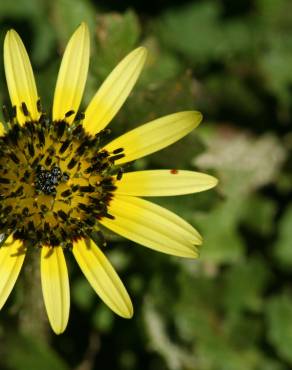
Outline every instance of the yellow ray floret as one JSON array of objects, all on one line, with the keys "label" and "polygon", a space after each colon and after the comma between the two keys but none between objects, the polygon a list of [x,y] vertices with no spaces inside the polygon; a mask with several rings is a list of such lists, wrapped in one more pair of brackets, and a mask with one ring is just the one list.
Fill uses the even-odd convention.
[{"label": "yellow ray floret", "polygon": [[25,255],[24,251],[22,248],[22,243],[18,240],[14,240],[11,234],[7,239],[3,246],[1,246],[0,251],[0,309],[2,308],[6,301],[17,279],[23,263]]},{"label": "yellow ray floret", "polygon": [[129,296],[123,284],[110,263],[103,253],[93,241],[85,242],[85,240],[79,240],[73,244],[73,252],[75,259],[89,282],[95,291],[106,304],[117,314],[125,318],[130,318],[133,314],[133,307]]},{"label": "yellow ray floret", "polygon": [[152,170],[140,171],[125,173],[120,181],[117,181],[115,185],[117,186],[116,193],[121,195],[144,196],[169,196],[194,193],[204,191],[216,186],[218,180],[212,176],[197,172],[171,169],[169,170]]},{"label": "yellow ray floret", "polygon": [[37,109],[37,105],[38,95],[32,68],[30,62],[28,55],[20,37],[13,29],[7,32],[4,43],[4,63],[6,80],[12,105],[17,107],[17,116],[19,123],[25,123],[26,118],[22,111],[21,107],[22,103],[25,103],[30,114],[32,120],[38,120],[40,114]]},{"label": "yellow ray floret", "polygon": [[69,284],[67,268],[62,248],[58,247],[51,248],[43,245],[41,252],[41,279],[43,295],[46,309],[50,323],[55,333],[58,334],[62,333],[65,329],[67,325],[69,316],[70,301]]},{"label": "yellow ray floret", "polygon": [[85,113],[85,118],[83,124],[86,130],[93,135],[105,128],[119,110],[130,93],[140,74],[143,66],[145,62],[147,53],[145,47],[139,47],[126,56],[111,73],[104,82],[90,103]]},{"label": "yellow ray floret", "polygon": [[100,220],[101,224],[124,237],[142,245],[161,252],[181,257],[198,258],[198,249],[194,246],[202,243],[202,239],[199,233],[189,224],[180,217],[160,206],[142,199],[134,197],[122,196],[116,195],[110,204],[109,213],[114,216],[113,220],[107,218]]},{"label": "yellow ray floret", "polygon": [[[82,23],[72,36],[66,48],[61,64],[57,80],[53,104],[53,120],[60,120],[64,119],[66,113],[72,110],[77,114],[82,97],[86,81],[88,71],[90,51],[90,41],[88,28],[86,24]],[[71,123],[73,120],[75,115],[73,113],[70,117],[66,117],[67,122]]]},{"label": "yellow ray floret", "polygon": [[116,164],[122,164],[137,159],[155,152],[168,146],[182,138],[198,126],[202,119],[202,115],[200,112],[192,111],[186,111],[172,114],[155,120],[145,124],[119,137],[104,147],[110,152],[118,148],[123,148],[125,156],[116,162]]}]

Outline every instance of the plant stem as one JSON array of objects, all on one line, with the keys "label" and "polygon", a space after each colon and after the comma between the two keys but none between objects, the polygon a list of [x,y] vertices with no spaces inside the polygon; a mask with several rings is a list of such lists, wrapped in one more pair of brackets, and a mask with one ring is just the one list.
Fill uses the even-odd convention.
[{"label": "plant stem", "polygon": [[27,254],[24,266],[23,286],[23,306],[19,318],[19,324],[20,332],[26,336],[32,337],[39,341],[47,342],[48,336],[48,323],[42,298],[41,282],[40,277],[40,255],[39,251],[32,250]]}]

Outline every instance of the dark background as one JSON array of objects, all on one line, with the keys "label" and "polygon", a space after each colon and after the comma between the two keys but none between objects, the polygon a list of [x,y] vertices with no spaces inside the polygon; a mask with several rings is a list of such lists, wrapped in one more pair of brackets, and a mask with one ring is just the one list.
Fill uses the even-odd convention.
[{"label": "dark background", "polygon": [[[13,27],[19,32],[30,54],[44,106],[50,111],[56,78],[61,56],[69,37],[82,20],[87,22],[91,32],[91,64],[84,101],[84,108],[108,73],[129,51],[142,44],[149,49],[148,62],[134,91],[111,125],[114,137],[153,118],[181,110],[196,109],[203,113],[204,121],[193,133],[174,145],[135,163],[132,169],[163,168],[177,168],[197,170],[213,174],[220,179],[217,189],[199,194],[153,200],[179,214],[199,229],[204,238],[201,257],[198,261],[185,260],[156,253],[111,234],[106,235],[109,241],[106,252],[128,288],[135,307],[134,319],[123,320],[113,314],[103,305],[85,280],[68,252],[67,259],[70,268],[71,296],[71,315],[67,330],[60,336],[54,336],[46,320],[42,324],[42,332],[26,330],[25,319],[36,330],[40,318],[35,316],[34,305],[42,305],[41,295],[31,303],[32,292],[39,290],[40,281],[31,279],[29,285],[22,275],[0,315],[0,369],[25,370],[52,369],[179,370],[287,370],[292,367],[292,292],[291,288],[292,244],[291,162],[292,54],[292,1],[286,0],[214,1],[143,1],[15,0],[0,2],[0,37],[2,44],[7,30]],[[0,103],[9,104],[2,62],[0,68],[1,83]]]}]

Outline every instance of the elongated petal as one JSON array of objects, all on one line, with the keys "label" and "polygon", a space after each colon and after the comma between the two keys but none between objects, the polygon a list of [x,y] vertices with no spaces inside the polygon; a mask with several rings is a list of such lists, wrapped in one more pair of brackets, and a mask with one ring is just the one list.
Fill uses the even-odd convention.
[{"label": "elongated petal", "polygon": [[51,247],[43,246],[41,253],[41,279],[44,301],[49,320],[52,328],[56,334],[62,333],[65,329],[67,325],[69,316],[70,300],[69,284],[67,268],[62,248],[60,247]]},{"label": "elongated petal", "polygon": [[5,129],[2,122],[0,122],[0,137],[4,135],[5,131]]},{"label": "elongated petal", "polygon": [[9,236],[4,244],[0,249],[0,309],[2,308],[11,292],[14,286],[19,274],[24,260],[25,254],[23,250],[21,250],[22,244],[20,240],[14,240],[12,236]]},{"label": "elongated petal", "polygon": [[106,257],[99,248],[93,241],[79,240],[73,244],[73,253],[76,260],[87,279],[95,291],[100,297],[115,313],[125,318],[130,318],[133,314],[133,307],[129,296],[123,284],[112,266]]},{"label": "elongated petal", "polygon": [[86,130],[93,135],[103,129],[109,123],[119,110],[130,93],[140,74],[145,61],[147,53],[145,47],[139,47],[126,56],[111,73],[104,82],[90,103],[85,113],[85,117],[83,124]]},{"label": "elongated petal", "polygon": [[168,115],[145,124],[123,135],[106,145],[105,149],[111,152],[112,151],[118,148],[123,148],[125,156],[114,163],[120,164],[135,160],[136,159],[142,157],[166,147],[185,136],[196,127],[198,126],[202,119],[201,113],[194,111],[186,111]]},{"label": "elongated petal", "polygon": [[134,197],[122,196],[115,195],[110,204],[108,211],[115,219],[102,218],[101,224],[115,232],[133,241],[142,245],[161,252],[182,257],[194,258],[198,257],[198,250],[194,245],[201,244],[202,240],[198,232],[189,224],[181,218],[173,213],[157,205],[142,199]]},{"label": "elongated petal", "polygon": [[32,68],[28,55],[19,35],[13,30],[7,32],[4,43],[4,61],[5,73],[10,97],[12,105],[17,107],[17,117],[20,123],[24,123],[26,119],[21,109],[21,105],[24,101],[33,120],[37,120],[39,117],[39,113],[37,110],[37,105],[38,95]]},{"label": "elongated petal", "polygon": [[[87,77],[89,63],[90,45],[90,41],[88,28],[86,24],[82,23],[72,36],[67,45],[61,64],[56,85],[53,106],[53,120],[59,120],[64,119],[66,113],[72,110],[76,113],[78,111],[82,97]],[[66,118],[69,123],[73,121],[75,115],[74,114]]]},{"label": "elongated petal", "polygon": [[217,183],[217,179],[209,175],[197,172],[176,170],[149,170],[145,171],[141,171],[125,173],[120,181],[116,181],[115,185],[117,186],[116,194],[136,196],[165,196],[185,194],[200,192],[214,187]]}]

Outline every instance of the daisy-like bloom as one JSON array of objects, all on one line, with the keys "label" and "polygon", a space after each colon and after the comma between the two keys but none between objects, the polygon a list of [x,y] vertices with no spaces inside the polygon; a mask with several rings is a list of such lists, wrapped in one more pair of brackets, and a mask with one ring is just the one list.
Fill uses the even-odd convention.
[{"label": "daisy-like bloom", "polygon": [[147,123],[106,144],[107,126],[129,95],[140,73],[146,58],[146,50],[142,47],[137,48],[124,58],[107,78],[93,98],[84,113],[78,112],[87,76],[89,61],[89,33],[86,24],[82,23],[72,36],[66,48],[61,64],[56,85],[51,118],[42,110],[30,62],[25,48],[18,34],[13,30],[8,31],[4,44],[4,64],[12,110],[4,109],[7,131],[1,124],[0,135],[0,231],[2,243],[0,250],[0,309],[4,305],[17,279],[27,253],[37,247],[40,251],[41,282],[45,306],[52,329],[58,334],[64,331],[68,322],[70,302],[69,283],[64,251],[71,250],[79,266],[97,294],[114,312],[123,317],[130,318],[133,314],[132,304],[126,289],[102,250],[105,243],[100,229],[101,225],[139,244],[158,251],[181,257],[196,258],[202,239],[198,232],[188,223],[173,213],[140,197],[177,195],[198,192],[214,187],[217,181],[211,176],[197,172],[170,170],[150,170],[124,173],[122,165],[157,151],[177,141],[198,126],[203,116],[197,111],[187,111],[172,114]]}]

